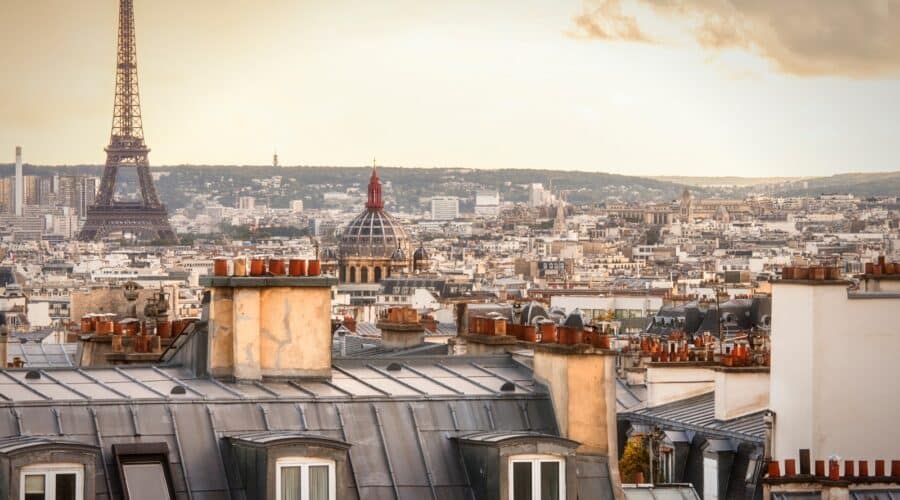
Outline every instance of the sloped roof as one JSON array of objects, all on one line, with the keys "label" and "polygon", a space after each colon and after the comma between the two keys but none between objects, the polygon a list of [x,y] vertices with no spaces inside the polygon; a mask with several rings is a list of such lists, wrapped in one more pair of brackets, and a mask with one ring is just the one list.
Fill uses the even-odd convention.
[{"label": "sloped roof", "polygon": [[[356,335],[367,337],[381,337],[382,333],[380,329],[374,323],[362,321],[356,324]],[[437,322],[437,332],[432,332],[426,329],[424,334],[427,336],[437,335],[438,336],[455,336],[457,333],[457,323]]]},{"label": "sloped roof", "polygon": [[[262,401],[287,398],[304,399],[410,396],[444,397],[489,396],[503,396],[511,393],[499,390],[506,381],[515,383],[517,393],[536,395],[542,392],[534,383],[530,371],[507,356],[486,356],[482,357],[415,357],[392,360],[356,359],[335,360],[332,380],[265,381],[252,384],[221,381],[195,375],[185,368],[175,367],[140,366],[63,369],[50,368],[38,370],[14,369],[0,371],[0,400],[19,402],[56,402],[187,401]],[[185,394],[171,394],[172,389],[177,386],[185,388]],[[388,370],[388,365],[400,365],[399,371]]]},{"label": "sloped roof", "polygon": [[716,436],[724,438],[735,438],[746,441],[762,443],[765,437],[765,425],[763,421],[763,411],[725,421],[715,420],[715,401],[713,391],[701,395],[658,406],[635,409],[631,411],[619,412],[619,418],[639,422],[652,423],[663,427],[696,431],[708,436]]},{"label": "sloped roof", "polygon": [[91,444],[59,438],[28,436],[21,435],[0,439],[0,454],[7,454],[14,453],[21,450],[43,447],[64,448],[64,447],[95,448]]},{"label": "sloped roof", "polygon": [[617,412],[623,412],[635,408],[645,403],[647,398],[646,387],[642,386],[630,386],[623,380],[617,377],[616,382],[616,396]]},{"label": "sloped roof", "polygon": [[673,484],[671,485],[656,485],[652,486],[636,485],[623,485],[623,492],[627,500],[700,500],[692,485],[688,484]]},{"label": "sloped roof", "polygon": [[[194,375],[182,367],[47,368],[36,372],[40,378],[27,377],[29,370],[5,370],[0,375],[0,408],[0,437],[56,440],[61,435],[74,442],[101,447],[110,458],[112,443],[165,442],[168,446],[176,495],[207,499],[243,498],[246,493],[228,481],[227,464],[219,445],[223,438],[258,440],[300,435],[348,443],[352,473],[360,498],[430,498],[433,489],[439,498],[471,498],[470,486],[452,438],[482,432],[519,432],[558,436],[556,419],[548,395],[533,382],[531,371],[506,356],[335,360],[332,380],[283,380],[252,383],[226,382]],[[97,498],[122,498],[113,463],[105,462],[97,477]],[[513,391],[499,391],[506,382],[513,382]],[[176,385],[184,388],[183,394],[171,392]]]},{"label": "sloped roof", "polygon": [[900,494],[900,488],[894,487],[889,488],[879,489],[866,489],[850,490],[850,498],[853,500],[895,500]]},{"label": "sloped roof", "polygon": [[67,367],[74,367],[77,363],[75,360],[78,350],[78,343],[66,343],[64,344],[33,342],[24,343],[9,341],[7,351],[7,362],[12,362],[15,357],[21,358],[25,362],[25,367],[32,368]]},{"label": "sloped roof", "polygon": [[332,354],[334,358],[372,358],[435,355],[448,355],[448,347],[446,343],[425,342],[419,345],[401,349],[393,349],[383,346],[380,338],[368,337],[362,337],[354,335],[335,336],[332,345]]},{"label": "sloped roof", "polygon": [[458,439],[464,442],[474,443],[495,444],[525,440],[548,440],[565,444],[573,448],[579,446],[578,442],[570,440],[554,435],[525,431],[494,431],[490,432],[482,432],[460,436]]},{"label": "sloped roof", "polygon": [[309,441],[316,442],[327,442],[333,445],[343,448],[347,448],[351,445],[343,441],[323,438],[321,435],[307,432],[301,432],[286,430],[274,431],[252,432],[233,435],[229,437],[230,441],[244,444],[257,445],[283,444],[291,442]]}]

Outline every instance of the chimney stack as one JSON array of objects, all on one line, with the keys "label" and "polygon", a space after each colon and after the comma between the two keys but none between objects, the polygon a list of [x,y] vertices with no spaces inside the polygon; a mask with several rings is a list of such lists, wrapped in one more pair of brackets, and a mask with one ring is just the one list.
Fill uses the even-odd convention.
[{"label": "chimney stack", "polygon": [[329,276],[274,276],[271,271],[267,276],[203,276],[200,285],[211,289],[207,367],[208,373],[215,377],[242,380],[260,380],[267,377],[295,377],[330,378],[332,345],[331,322],[331,287],[336,284],[336,279]]},{"label": "chimney stack", "polygon": [[21,146],[16,146],[15,185],[15,215],[20,217],[23,215],[24,197],[24,184],[22,158],[22,150]]},{"label": "chimney stack", "polygon": [[418,312],[414,308],[402,307],[389,308],[386,315],[378,320],[376,326],[382,331],[382,346],[391,349],[402,349],[417,346],[424,343],[425,335],[425,329],[421,322]]},{"label": "chimney stack", "polygon": [[[534,380],[548,388],[553,405],[559,417],[559,429],[562,437],[579,442],[578,452],[588,460],[592,455],[607,458],[611,476],[618,478],[618,441],[616,413],[616,355],[614,351],[600,349],[584,344],[569,345],[540,343],[534,345]],[[617,499],[624,498],[622,491],[618,487],[614,494]]]}]

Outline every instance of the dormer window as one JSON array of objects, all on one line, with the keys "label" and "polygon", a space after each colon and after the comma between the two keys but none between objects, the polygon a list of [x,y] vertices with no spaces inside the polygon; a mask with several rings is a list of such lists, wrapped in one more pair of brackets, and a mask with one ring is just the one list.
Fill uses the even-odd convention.
[{"label": "dormer window", "polygon": [[546,455],[519,455],[510,457],[509,478],[510,491],[509,500],[560,500],[565,498],[565,458]]},{"label": "dormer window", "polygon": [[[350,496],[352,477],[348,459],[348,443],[321,436],[289,431],[268,431],[236,435],[228,438],[231,445],[230,455],[235,470],[248,472],[234,478],[236,484],[247,492],[247,497],[274,500],[333,500]],[[262,475],[256,471],[266,471]]]},{"label": "dormer window", "polygon": [[288,457],[278,459],[276,465],[276,500],[335,500],[335,461],[302,457]]},{"label": "dormer window", "polygon": [[84,468],[82,464],[68,463],[40,464],[23,467],[20,474],[21,500],[83,500],[84,480]]},{"label": "dormer window", "polygon": [[473,481],[472,487],[477,498],[497,498],[503,500],[563,500],[567,498],[567,490],[573,499],[576,495],[576,449],[579,443],[558,436],[524,431],[502,431],[470,434],[457,438],[464,465]]}]

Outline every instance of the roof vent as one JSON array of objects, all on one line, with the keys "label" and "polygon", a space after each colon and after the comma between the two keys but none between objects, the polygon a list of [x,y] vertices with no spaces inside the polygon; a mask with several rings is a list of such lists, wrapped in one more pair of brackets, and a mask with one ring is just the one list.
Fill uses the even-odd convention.
[{"label": "roof vent", "polygon": [[186,394],[186,390],[184,386],[180,385],[176,385],[171,389],[170,394],[175,395],[182,395]]},{"label": "roof vent", "polygon": [[31,370],[26,373],[25,379],[30,380],[37,380],[41,378],[41,374],[37,371],[33,370]]},{"label": "roof vent", "polygon": [[390,363],[387,367],[388,372],[389,371],[400,371],[402,367],[399,363],[393,362],[395,363]]},{"label": "roof vent", "polygon": [[501,393],[502,392],[514,392],[515,390],[515,385],[511,382],[505,382],[500,388]]}]

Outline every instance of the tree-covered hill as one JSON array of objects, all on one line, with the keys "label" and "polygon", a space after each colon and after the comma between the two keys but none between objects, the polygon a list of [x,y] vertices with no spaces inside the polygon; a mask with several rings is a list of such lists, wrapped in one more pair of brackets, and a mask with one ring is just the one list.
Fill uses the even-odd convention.
[{"label": "tree-covered hill", "polygon": [[[532,183],[540,183],[556,192],[563,191],[569,202],[580,204],[611,200],[632,201],[667,201],[677,198],[683,189],[682,185],[645,178],[603,173],[568,171],[512,169],[494,170],[425,168],[378,167],[379,175],[386,185],[386,196],[401,209],[419,210],[423,208],[422,200],[435,195],[460,196],[465,207],[472,202],[478,190],[498,190],[503,200],[524,202],[528,196],[528,186]],[[371,171],[371,167],[330,167],[212,166],[179,165],[154,167],[150,170],[159,177],[156,184],[161,197],[170,207],[187,206],[197,195],[210,195],[229,206],[241,195],[263,197],[274,207],[287,207],[291,199],[303,199],[306,206],[312,208],[321,206],[324,192],[357,188],[364,193]],[[101,176],[102,165],[59,166],[36,166],[26,165],[25,175],[82,174]],[[12,165],[0,166],[0,176],[12,175]],[[262,188],[259,181],[281,179],[276,184]],[[134,183],[133,174],[126,173],[122,175],[124,181]]]}]

